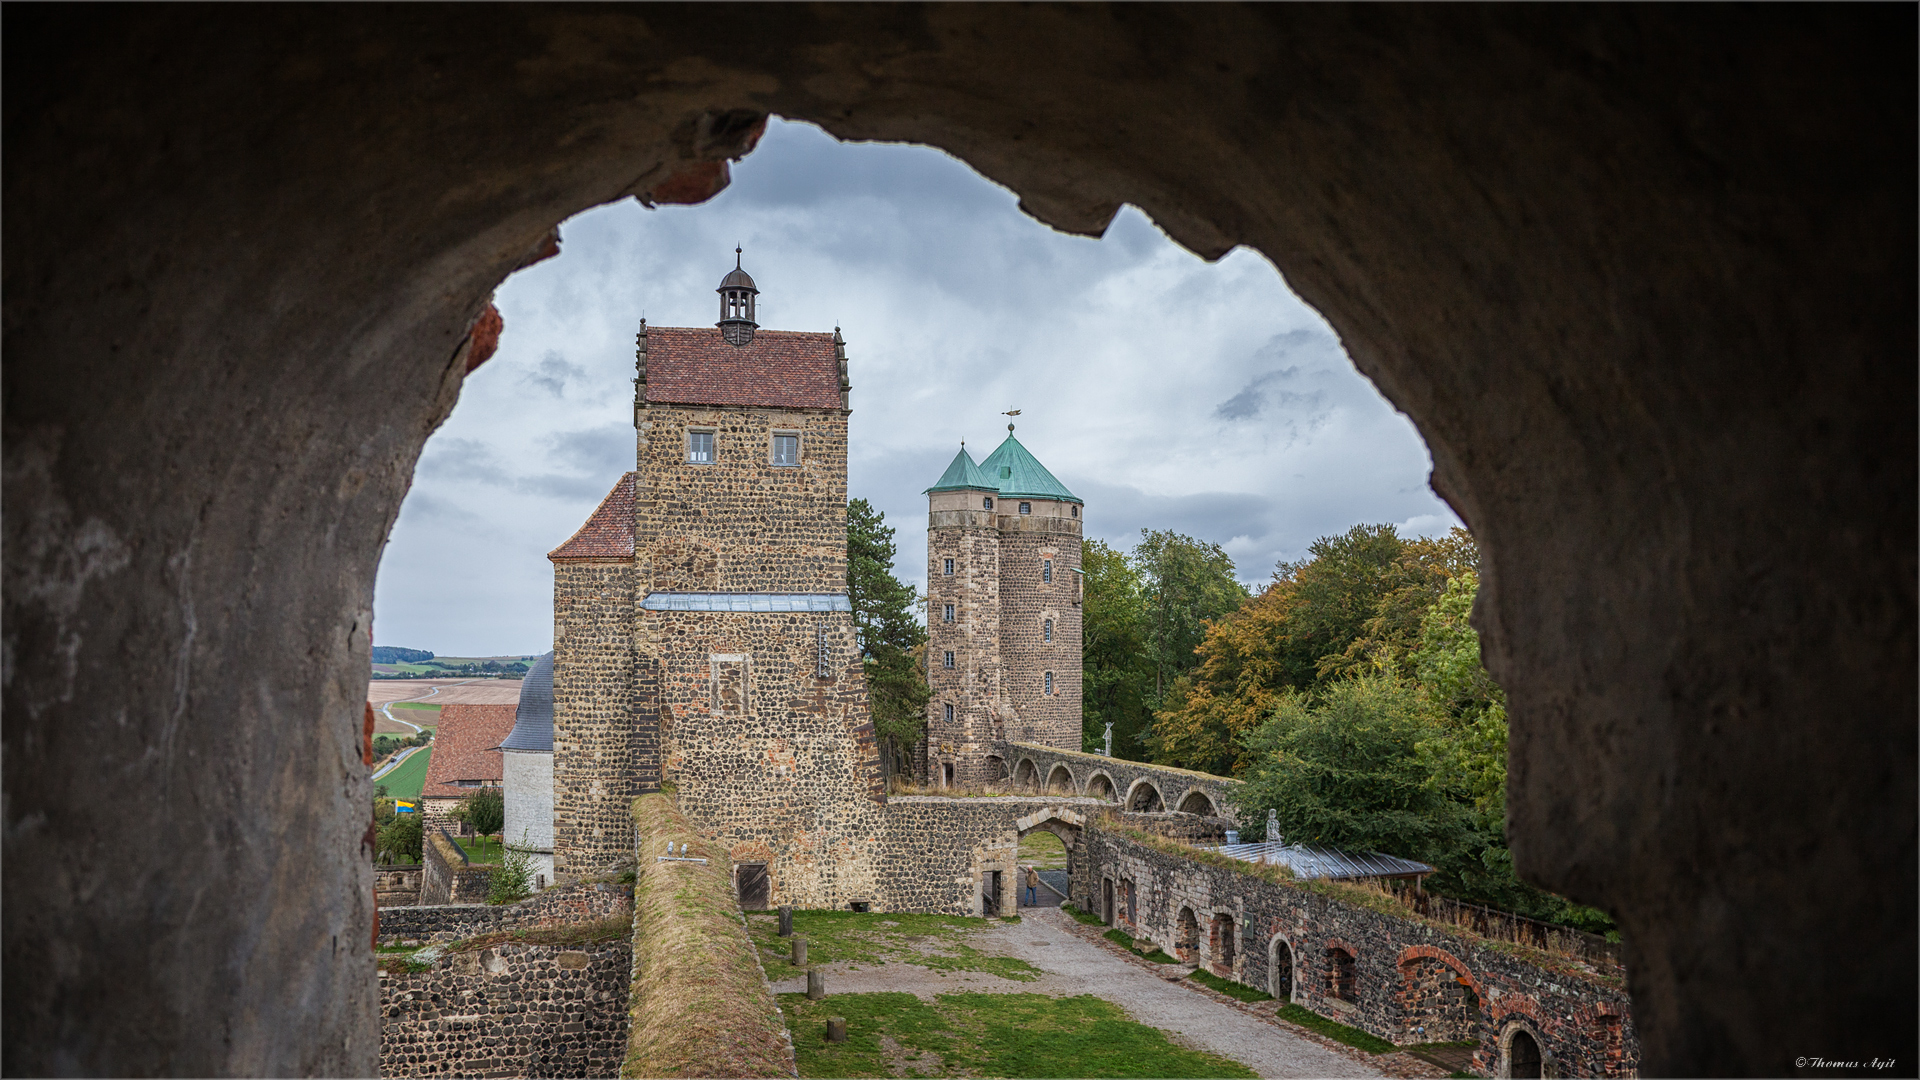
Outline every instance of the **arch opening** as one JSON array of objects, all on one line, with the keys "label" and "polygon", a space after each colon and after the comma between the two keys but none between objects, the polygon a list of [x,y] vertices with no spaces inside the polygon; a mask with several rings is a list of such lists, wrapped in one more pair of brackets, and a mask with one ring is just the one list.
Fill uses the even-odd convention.
[{"label": "arch opening", "polygon": [[1013,777],[1015,789],[1020,791],[1036,793],[1040,791],[1040,779],[1037,767],[1031,758],[1022,758],[1017,766]]},{"label": "arch opening", "polygon": [[1127,809],[1134,812],[1158,813],[1165,809],[1158,787],[1148,780],[1139,780],[1135,784],[1128,794]]},{"label": "arch opening", "polygon": [[1095,773],[1087,782],[1085,795],[1111,802],[1115,801],[1115,790],[1111,779],[1103,773]]},{"label": "arch opening", "polygon": [[1269,946],[1269,993],[1283,1004],[1291,1002],[1295,976],[1293,951],[1290,943],[1282,935],[1275,935]]},{"label": "arch opening", "polygon": [[1047,786],[1048,793],[1070,795],[1075,794],[1075,782],[1071,771],[1065,764],[1056,764],[1050,772],[1048,777]]},{"label": "arch opening", "polygon": [[1523,1025],[1515,1024],[1508,1035],[1504,1065],[1501,1075],[1518,1080],[1538,1080],[1545,1075],[1542,1048],[1533,1034]]},{"label": "arch opening", "polygon": [[1218,912],[1211,917],[1209,928],[1209,953],[1212,959],[1211,966],[1214,974],[1224,978],[1233,978],[1237,953],[1238,924],[1230,913]]},{"label": "arch opening", "polygon": [[1176,923],[1175,938],[1175,956],[1183,962],[1190,963],[1199,963],[1200,932],[1198,919],[1190,907],[1182,906],[1179,911]]},{"label": "arch opening", "polygon": [[1472,1039],[1477,1028],[1482,1004],[1470,979],[1440,959],[1427,956],[1410,959],[1401,965],[1400,1001],[1402,1009],[1403,1042],[1448,1042]]},{"label": "arch opening", "polygon": [[1179,807],[1179,812],[1211,817],[1218,816],[1217,808],[1209,795],[1202,790],[1193,790],[1184,797]]}]

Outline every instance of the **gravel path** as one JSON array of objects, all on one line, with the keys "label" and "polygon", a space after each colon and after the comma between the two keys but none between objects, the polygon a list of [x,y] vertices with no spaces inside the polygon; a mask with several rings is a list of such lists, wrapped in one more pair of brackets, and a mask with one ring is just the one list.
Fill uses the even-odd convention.
[{"label": "gravel path", "polygon": [[[1067,928],[1069,917],[1056,908],[1022,909],[1022,923],[992,925],[971,936],[968,943],[983,952],[1022,958],[1046,973],[1032,982],[1009,981],[980,972],[941,973],[909,964],[853,965],[842,963],[823,965],[828,993],[910,992],[928,1001],[936,994],[959,992],[1043,993],[1054,996],[1091,994],[1121,1006],[1134,1020],[1161,1029],[1178,1043],[1238,1060],[1264,1077],[1374,1077],[1388,1075],[1276,1024],[1244,1013],[1185,985],[1169,981],[1073,935]],[[776,961],[767,965],[777,993],[805,992],[805,974],[781,978],[788,969]]]}]

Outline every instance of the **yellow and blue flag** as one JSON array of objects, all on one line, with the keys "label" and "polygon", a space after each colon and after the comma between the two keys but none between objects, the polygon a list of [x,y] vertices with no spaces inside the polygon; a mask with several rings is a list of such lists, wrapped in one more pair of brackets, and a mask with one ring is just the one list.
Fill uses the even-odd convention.
[{"label": "yellow and blue flag", "polygon": [[417,812],[417,804],[411,802],[396,800],[395,809],[395,813],[410,813]]}]

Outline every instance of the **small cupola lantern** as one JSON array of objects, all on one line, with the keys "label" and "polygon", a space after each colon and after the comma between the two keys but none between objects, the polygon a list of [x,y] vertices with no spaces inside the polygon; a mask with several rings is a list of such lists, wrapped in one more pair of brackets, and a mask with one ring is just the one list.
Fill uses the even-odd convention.
[{"label": "small cupola lantern", "polygon": [[721,317],[717,324],[725,341],[737,347],[745,346],[751,343],[758,324],[755,320],[755,298],[758,291],[752,279],[740,266],[741,248],[736,247],[736,269],[725,276],[717,291],[722,299]]}]

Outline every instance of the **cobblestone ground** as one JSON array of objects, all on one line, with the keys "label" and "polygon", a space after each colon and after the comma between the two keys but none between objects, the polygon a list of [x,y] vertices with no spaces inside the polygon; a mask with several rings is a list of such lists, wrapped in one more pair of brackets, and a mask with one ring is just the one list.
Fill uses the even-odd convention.
[{"label": "cobblestone ground", "polygon": [[[1134,1020],[1161,1029],[1178,1043],[1235,1059],[1265,1077],[1438,1077],[1446,1074],[1400,1053],[1377,1057],[1334,1044],[1187,983],[1174,982],[1076,933],[1078,925],[1056,907],[1022,910],[1023,922],[991,924],[969,938],[969,944],[983,952],[1022,958],[1046,973],[1037,981],[1017,982],[978,972],[943,973],[908,964],[860,965],[824,964],[827,993],[910,992],[930,1001],[936,994],[959,992],[1034,992],[1057,996],[1091,994],[1121,1006]],[[768,972],[777,993],[804,992],[806,978],[774,962]]]}]

